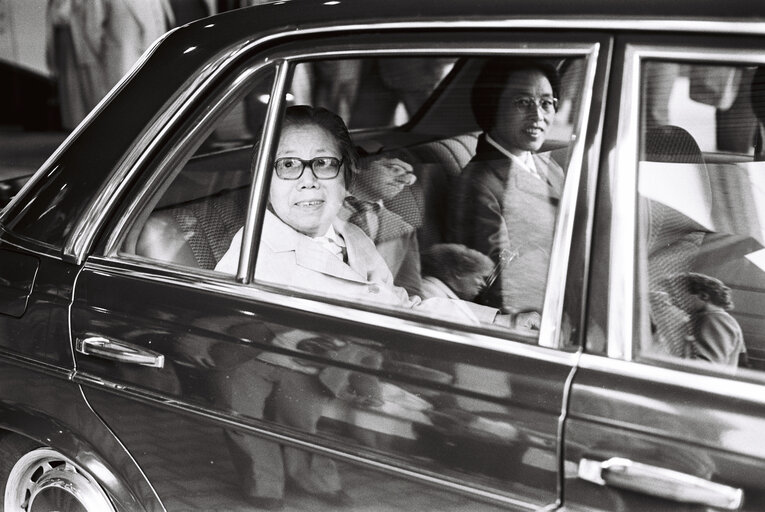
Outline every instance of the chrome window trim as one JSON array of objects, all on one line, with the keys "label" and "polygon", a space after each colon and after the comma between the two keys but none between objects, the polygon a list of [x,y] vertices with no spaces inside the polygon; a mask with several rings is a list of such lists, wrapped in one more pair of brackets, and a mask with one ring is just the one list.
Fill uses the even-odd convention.
[{"label": "chrome window trim", "polygon": [[356,309],[355,304],[341,305],[331,304],[318,299],[290,296],[283,293],[281,288],[278,292],[240,284],[232,280],[231,276],[210,271],[190,273],[188,268],[167,264],[161,264],[142,259],[133,261],[108,257],[90,257],[82,270],[162,283],[190,289],[202,290],[214,293],[337,319],[349,320],[378,328],[382,325],[387,329],[428,338],[556,364],[572,368],[577,358],[577,352],[567,352],[486,334],[462,332],[450,327],[437,326],[428,323],[429,317],[423,316],[422,321],[392,315],[387,311],[376,312]]},{"label": "chrome window trim", "polygon": [[636,301],[636,270],[638,263],[635,253],[637,249],[637,196],[640,92],[641,79],[640,66],[645,59],[660,59],[678,62],[690,62],[697,61],[715,64],[765,64],[765,56],[761,49],[753,48],[721,49],[711,47],[690,49],[674,46],[626,44],[625,52],[617,147],[609,156],[610,179],[612,184],[611,197],[612,209],[609,283],[608,328],[608,344],[607,353],[609,357],[630,361],[635,357],[635,337],[641,334],[647,327],[640,325],[640,318],[635,319]]},{"label": "chrome window trim", "polygon": [[[765,35],[765,22],[693,20],[630,19],[624,20],[608,20],[588,18],[562,19],[547,18],[541,19],[510,19],[494,21],[428,21],[352,24],[301,29],[301,35],[335,35],[347,31],[363,31],[367,32],[387,30],[513,29],[578,30],[586,31],[605,30],[610,32],[622,30],[634,31],[695,32],[735,34]],[[228,65],[256,46],[272,43],[295,36],[295,29],[244,41],[235,45],[211,59],[194,80],[173,100],[162,118],[155,120],[134,143],[129,155],[135,159],[144,147],[144,154],[153,147],[158,135],[165,132],[162,128],[167,120],[176,118],[188,108],[191,99],[209,86]],[[83,263],[97,232],[103,224],[107,213],[113,205],[115,195],[136,171],[135,162],[126,156],[116,168],[97,197],[78,221],[64,247],[63,257],[78,264]]]},{"label": "chrome window trim", "polygon": [[195,406],[127,385],[114,383],[85,372],[77,371],[73,378],[74,382],[80,385],[118,393],[123,397],[127,397],[165,409],[203,417],[239,430],[245,430],[260,437],[282,444],[286,444],[322,454],[336,460],[359,464],[402,478],[435,485],[444,490],[449,490],[472,497],[488,499],[495,502],[530,511],[539,510],[538,506],[516,498],[443,478],[422,471],[412,467],[401,467],[375,459],[346,445],[341,447],[338,442],[336,448],[311,441],[310,433],[296,434],[281,426],[262,420],[247,419],[249,423],[244,423],[241,417],[212,411],[203,407]]},{"label": "chrome window trim", "polygon": [[276,135],[287,90],[291,67],[289,62],[282,60],[278,65],[264,124],[261,142],[253,166],[254,177],[251,186],[247,212],[243,229],[242,243],[236,276],[238,281],[244,283],[250,281],[255,271],[255,261],[258,249],[255,245],[255,231],[260,232],[265,214],[265,205],[261,206],[262,199],[266,197],[266,187],[270,180],[269,162],[273,147],[277,144]]},{"label": "chrome window trim", "polygon": [[559,348],[561,332],[560,325],[562,319],[564,298],[574,227],[578,194],[580,187],[585,150],[585,144],[590,115],[595,76],[597,67],[600,44],[596,43],[591,45],[586,58],[586,69],[582,85],[583,97],[578,110],[577,126],[571,131],[573,143],[569,153],[569,159],[565,175],[564,187],[558,208],[552,245],[538,342],[540,346]]},{"label": "chrome window trim", "polygon": [[[591,92],[585,95],[579,108],[578,123],[572,133],[573,142],[567,167],[565,184],[557,214],[555,233],[552,246],[538,345],[558,349],[560,342],[560,325],[563,308],[563,303],[574,225],[575,213],[585,151],[586,132],[588,127],[594,79],[596,72],[600,43],[573,43],[563,46],[559,43],[535,43],[531,46],[524,44],[511,44],[498,48],[490,48],[480,45],[475,48],[462,48],[458,50],[447,48],[429,49],[425,43],[422,48],[404,48],[353,50],[296,53],[288,56],[279,56],[289,63],[309,58],[324,57],[335,57],[397,55],[426,52],[459,55],[488,54],[503,55],[507,54],[528,56],[532,55],[579,56],[585,58],[587,63],[582,90]],[[254,268],[248,268],[244,253],[255,238],[248,228],[254,231],[254,222],[249,226],[250,218],[245,225],[244,242],[239,264],[238,281],[247,283],[253,282]],[[259,151],[257,164],[258,172],[267,169],[268,147],[264,142]],[[255,185],[260,190],[264,188],[265,177],[260,177]],[[283,98],[275,86],[272,97]],[[269,124],[268,128],[273,129],[273,124]]]},{"label": "chrome window trim", "polygon": [[241,52],[238,48],[224,52],[207,64],[200,73],[189,80],[181,87],[176,95],[168,100],[168,106],[145,128],[143,132],[133,143],[99,190],[96,196],[73,229],[63,249],[63,258],[79,265],[84,261],[98,232],[120,193],[127,185],[163,137],[173,128],[175,124],[191,107],[198,96],[205,92],[210,83],[216,79],[226,63],[239,57]]},{"label": "chrome window trim", "polygon": [[[718,375],[691,374],[683,367],[673,368],[653,365],[648,362],[626,361],[595,354],[589,354],[583,353],[578,362],[578,370],[590,370],[612,374],[616,379],[625,377],[685,389],[691,391],[698,391],[731,399],[739,399],[765,406],[765,382],[761,383],[746,381],[735,378],[738,373],[734,368],[727,374],[724,369]],[[754,370],[744,370],[739,373],[750,373],[755,377]]]}]

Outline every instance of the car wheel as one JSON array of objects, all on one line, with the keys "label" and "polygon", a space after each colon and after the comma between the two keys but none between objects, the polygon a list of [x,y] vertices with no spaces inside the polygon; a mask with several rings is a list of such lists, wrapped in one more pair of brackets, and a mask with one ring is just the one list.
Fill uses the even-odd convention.
[{"label": "car wheel", "polygon": [[106,494],[95,480],[75,462],[55,450],[24,439],[13,438],[0,441],[0,479],[4,492],[4,512],[113,512],[114,508]]}]

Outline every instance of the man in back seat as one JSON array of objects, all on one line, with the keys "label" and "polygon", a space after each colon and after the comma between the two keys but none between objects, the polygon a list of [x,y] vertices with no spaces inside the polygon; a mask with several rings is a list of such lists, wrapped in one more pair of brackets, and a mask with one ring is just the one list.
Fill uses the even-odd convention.
[{"label": "man in back seat", "polygon": [[526,311],[541,311],[557,208],[564,181],[563,171],[548,153],[538,153],[553,123],[559,95],[559,77],[554,67],[535,59],[492,58],[487,61],[477,79],[472,92],[472,109],[483,132],[479,139],[475,156],[463,170],[453,186],[450,226],[452,241],[481,251],[502,267],[500,276],[481,298],[484,303],[498,308],[507,313]]},{"label": "man in back seat", "polygon": [[405,188],[412,185],[416,179],[411,165],[398,158],[381,157],[376,155],[363,158],[358,167],[358,175],[354,181],[349,195],[346,199],[339,216],[361,228],[374,243],[377,250],[385,261],[394,277],[394,284],[405,289],[411,295],[422,296],[421,288],[422,284],[420,254],[416,229],[396,213],[386,208],[383,202],[396,196]]}]

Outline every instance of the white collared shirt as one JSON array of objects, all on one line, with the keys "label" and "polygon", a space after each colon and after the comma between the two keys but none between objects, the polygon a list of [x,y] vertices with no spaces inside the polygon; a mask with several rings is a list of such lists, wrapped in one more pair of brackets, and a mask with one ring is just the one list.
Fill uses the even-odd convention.
[{"label": "white collared shirt", "polygon": [[341,236],[339,236],[331,224],[325,235],[311,238],[341,260],[344,261],[345,242]]},{"label": "white collared shirt", "polygon": [[539,174],[530,151],[526,151],[520,157],[513,154],[503,147],[486,133],[486,140],[504,155],[511,159],[514,162],[522,169],[539,179],[546,182],[547,180]]}]

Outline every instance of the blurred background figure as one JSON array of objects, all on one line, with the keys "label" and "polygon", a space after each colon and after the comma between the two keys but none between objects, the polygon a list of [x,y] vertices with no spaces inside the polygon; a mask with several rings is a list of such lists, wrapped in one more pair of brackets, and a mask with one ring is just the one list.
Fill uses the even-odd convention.
[{"label": "blurred background figure", "polygon": [[128,2],[119,0],[48,0],[48,21],[47,60],[58,81],[63,127],[72,130],[138,60],[145,50],[158,38],[175,25],[173,10],[168,0],[132,0]]},{"label": "blurred background figure", "polygon": [[707,275],[696,273],[687,273],[687,282],[689,291],[695,298],[694,310],[692,318],[693,326],[693,357],[715,363],[733,366],[746,366],[746,350],[741,329],[737,321],[727,312],[735,307],[732,301],[730,288],[724,285],[722,281]]},{"label": "blurred background figure", "polygon": [[216,12],[215,3],[213,0],[169,0],[173,15],[175,27],[182,26],[195,20],[209,16]]}]

